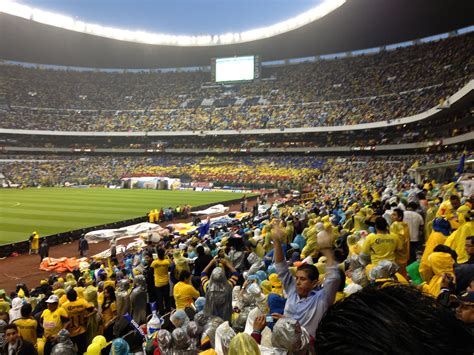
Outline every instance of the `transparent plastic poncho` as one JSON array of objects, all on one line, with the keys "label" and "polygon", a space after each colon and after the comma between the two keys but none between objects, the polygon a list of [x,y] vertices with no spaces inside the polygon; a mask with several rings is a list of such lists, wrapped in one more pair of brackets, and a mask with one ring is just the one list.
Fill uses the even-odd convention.
[{"label": "transparent plastic poncho", "polygon": [[302,351],[308,348],[310,340],[310,338],[306,330],[302,327],[297,320],[292,319],[288,318],[280,318],[275,324],[272,335],[272,343],[274,347],[284,349],[290,352],[297,352]]}]

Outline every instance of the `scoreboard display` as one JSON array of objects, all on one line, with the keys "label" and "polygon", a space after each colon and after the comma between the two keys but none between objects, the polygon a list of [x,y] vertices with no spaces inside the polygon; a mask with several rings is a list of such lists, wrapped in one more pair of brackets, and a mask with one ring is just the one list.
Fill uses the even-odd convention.
[{"label": "scoreboard display", "polygon": [[240,57],[214,58],[211,62],[213,81],[218,83],[227,82],[233,82],[250,81],[260,77],[260,62],[258,56],[242,56]]}]

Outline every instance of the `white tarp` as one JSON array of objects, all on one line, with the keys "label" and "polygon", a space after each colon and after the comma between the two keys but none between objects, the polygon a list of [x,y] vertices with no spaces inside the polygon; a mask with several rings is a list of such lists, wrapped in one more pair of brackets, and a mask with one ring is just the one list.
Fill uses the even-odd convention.
[{"label": "white tarp", "polygon": [[168,235],[169,233],[168,229],[163,228],[157,224],[149,223],[145,222],[117,229],[106,229],[94,231],[90,232],[85,235],[86,240],[90,243],[96,243],[104,241],[112,240],[114,237],[118,240],[126,238],[140,237],[143,234],[147,235],[148,233],[152,233],[152,240],[158,239],[162,236]]},{"label": "white tarp", "polygon": [[221,204],[217,204],[219,205],[215,205],[204,210],[197,211],[191,212],[191,214],[196,215],[208,215],[224,213],[228,211],[230,209]]},{"label": "white tarp", "polygon": [[[128,250],[133,249],[137,249],[145,247],[145,242],[141,239],[136,239],[135,241],[130,243],[126,245],[117,245],[116,250],[116,254],[118,255],[124,253]],[[105,259],[110,257],[111,255],[111,249],[109,248],[101,252],[92,256],[92,258],[99,259]]]}]

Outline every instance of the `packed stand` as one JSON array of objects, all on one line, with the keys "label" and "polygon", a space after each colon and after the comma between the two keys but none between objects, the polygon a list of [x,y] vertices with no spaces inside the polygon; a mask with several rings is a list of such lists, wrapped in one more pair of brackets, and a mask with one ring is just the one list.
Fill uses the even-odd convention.
[{"label": "packed stand", "polygon": [[472,78],[472,65],[470,55],[474,49],[474,35],[470,33],[435,42],[421,44],[375,54],[277,67],[262,67],[263,80],[224,86],[208,83],[210,74],[206,72],[126,73],[82,72],[36,69],[7,65],[0,65],[0,73],[11,110],[0,112],[2,128],[66,130],[64,131],[164,131],[187,130],[231,130],[345,125],[390,120],[422,112],[439,104],[440,100],[454,93]]},{"label": "packed stand", "polygon": [[403,169],[388,170],[386,166],[369,161],[364,169],[371,177],[362,176],[360,170],[334,165],[313,189],[311,198],[305,201],[268,204],[262,197],[255,209],[239,221],[228,224],[211,219],[196,222],[198,228],[189,233],[182,233],[173,225],[168,226],[168,232],[156,239],[146,237],[144,245],[120,254],[112,244],[108,258],[89,256],[68,274],[52,274],[32,290],[20,282],[12,293],[0,292],[0,332],[3,343],[2,354],[101,354],[267,354],[394,353],[471,354],[474,324],[474,220],[472,184],[425,180],[421,185],[415,185]]},{"label": "packed stand", "polygon": [[170,155],[159,157],[67,156],[4,156],[0,161],[0,170],[11,183],[26,186],[62,186],[74,184],[104,186],[110,184],[120,186],[121,178],[135,176],[165,176],[180,179],[182,184],[194,181],[211,183],[217,187],[227,186],[257,188],[282,188],[294,186],[304,190],[322,180],[338,177],[344,181],[353,181],[363,179],[367,170],[374,171],[374,176],[383,175],[405,171],[417,161],[419,165],[426,165],[431,163],[458,160],[461,154],[456,152],[443,154],[375,157],[361,156],[344,157],[272,155],[260,156],[192,156]]}]

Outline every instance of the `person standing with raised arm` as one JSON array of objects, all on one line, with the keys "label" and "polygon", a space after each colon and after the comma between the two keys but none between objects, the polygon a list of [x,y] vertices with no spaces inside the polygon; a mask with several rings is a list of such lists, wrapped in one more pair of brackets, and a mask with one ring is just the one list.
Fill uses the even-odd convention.
[{"label": "person standing with raised arm", "polygon": [[318,270],[314,265],[304,264],[297,269],[295,278],[291,275],[283,253],[281,242],[285,232],[282,227],[280,222],[275,222],[272,226],[271,235],[273,242],[275,267],[284,287],[287,297],[287,301],[285,306],[284,315],[272,314],[274,318],[288,317],[297,320],[308,332],[311,336],[315,334],[320,321],[327,309],[333,304],[340,282],[338,270],[332,247],[333,242],[331,236],[325,231],[318,233],[317,238],[321,253],[327,258],[326,267],[326,272],[323,287],[320,287]]}]

